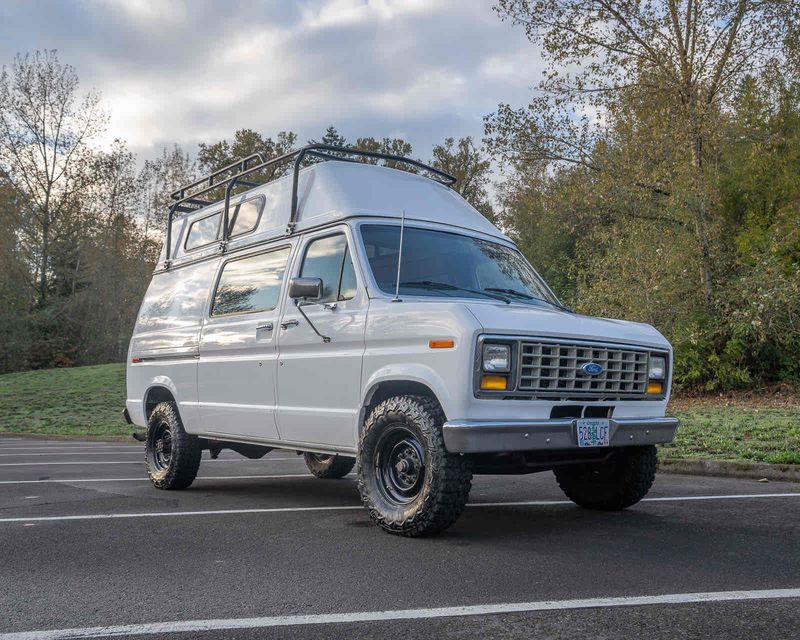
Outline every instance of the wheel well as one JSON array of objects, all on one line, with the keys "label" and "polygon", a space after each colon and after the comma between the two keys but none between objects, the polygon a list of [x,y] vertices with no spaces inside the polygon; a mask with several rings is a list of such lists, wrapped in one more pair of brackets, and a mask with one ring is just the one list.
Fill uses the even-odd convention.
[{"label": "wheel well", "polygon": [[176,402],[170,390],[165,387],[156,386],[149,389],[146,396],[145,403],[145,418],[148,419],[154,408],[161,402]]},{"label": "wheel well", "polygon": [[367,398],[360,415],[360,426],[363,426],[365,420],[374,407],[389,397],[404,395],[419,395],[428,397],[434,400],[441,408],[441,404],[433,390],[423,383],[413,381],[395,380],[380,382]]}]

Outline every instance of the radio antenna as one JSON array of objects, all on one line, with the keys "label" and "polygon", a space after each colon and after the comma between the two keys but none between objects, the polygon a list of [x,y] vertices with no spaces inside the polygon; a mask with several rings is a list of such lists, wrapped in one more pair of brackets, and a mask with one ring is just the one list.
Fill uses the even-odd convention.
[{"label": "radio antenna", "polygon": [[399,296],[399,292],[403,246],[404,235],[405,213],[404,208],[402,211],[399,246],[396,281],[396,289],[395,296],[392,302],[402,302]]}]

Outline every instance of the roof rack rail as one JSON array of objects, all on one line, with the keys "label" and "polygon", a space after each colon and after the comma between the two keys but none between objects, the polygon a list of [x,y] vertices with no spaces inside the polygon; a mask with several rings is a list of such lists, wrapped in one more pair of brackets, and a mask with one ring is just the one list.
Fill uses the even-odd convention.
[{"label": "roof rack rail", "polygon": [[[256,161],[261,164],[267,161],[266,157],[262,153],[257,152],[223,167],[202,178],[182,187],[171,194],[172,200],[181,200],[187,197],[187,192],[197,187],[202,186],[207,187],[203,191],[219,186],[225,182],[225,180],[220,180],[215,183],[215,179],[224,174],[234,170],[238,173],[245,171],[251,162]],[[196,196],[199,192],[194,193]]]},{"label": "roof rack rail", "polygon": [[[430,174],[432,178],[448,187],[452,187],[457,179],[448,173],[417,160],[396,155],[324,144],[311,144],[275,158],[267,159],[260,153],[256,153],[232,163],[173,192],[171,196],[176,202],[171,206],[168,218],[164,268],[169,268],[171,262],[172,236],[172,222],[177,214],[190,212],[215,203],[198,197],[217,188],[225,187],[222,233],[220,249],[225,250],[229,237],[229,211],[232,192],[238,186],[255,187],[275,179],[276,169],[293,161],[293,176],[290,218],[286,230],[287,235],[293,233],[297,223],[299,171],[304,160],[309,157],[325,160],[356,162],[351,156],[363,157],[398,162],[420,169]],[[269,179],[259,182],[243,179],[267,168],[272,168]],[[233,171],[237,172],[222,179],[219,177]]]}]

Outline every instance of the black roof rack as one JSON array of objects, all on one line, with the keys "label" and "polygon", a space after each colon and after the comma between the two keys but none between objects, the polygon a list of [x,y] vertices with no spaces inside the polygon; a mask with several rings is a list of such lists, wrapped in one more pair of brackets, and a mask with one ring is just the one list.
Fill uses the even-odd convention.
[{"label": "black roof rack", "polygon": [[[177,214],[192,212],[216,202],[199,197],[218,188],[225,188],[221,248],[226,249],[229,233],[229,211],[232,192],[237,186],[255,187],[275,179],[277,169],[293,161],[293,177],[290,219],[285,233],[290,234],[295,230],[297,214],[299,171],[305,159],[311,157],[323,160],[348,161],[354,162],[353,156],[398,162],[423,170],[435,180],[449,187],[456,183],[456,178],[450,174],[414,159],[396,155],[324,144],[311,144],[270,160],[260,153],[256,153],[219,169],[208,175],[180,188],[170,195],[175,201],[169,210],[164,267],[170,267],[172,236],[172,223]],[[266,169],[272,169],[268,179],[258,182],[244,178]]]}]

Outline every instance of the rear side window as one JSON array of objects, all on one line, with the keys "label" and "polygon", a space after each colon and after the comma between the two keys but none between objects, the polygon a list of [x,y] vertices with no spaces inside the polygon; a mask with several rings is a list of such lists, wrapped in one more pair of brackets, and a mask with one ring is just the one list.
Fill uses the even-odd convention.
[{"label": "rear side window", "polygon": [[211,312],[211,316],[272,310],[276,308],[290,250],[289,247],[232,261],[224,264],[214,296]]},{"label": "rear side window", "polygon": [[308,245],[301,269],[301,277],[317,277],[323,280],[323,295],[319,302],[331,302],[352,299],[356,292],[356,277],[346,238],[343,233],[314,240]]},{"label": "rear side window", "polygon": [[231,212],[230,233],[230,237],[246,234],[254,230],[257,226],[261,211],[264,205],[264,201],[263,197],[253,199],[249,200],[239,205]]},{"label": "rear side window", "polygon": [[198,220],[192,223],[190,227],[185,245],[187,251],[202,247],[212,243],[219,237],[219,232],[221,213],[217,213]]},{"label": "rear side window", "polygon": [[[231,238],[251,232],[256,228],[264,205],[264,197],[257,197],[230,208],[229,213],[230,218],[229,225]],[[185,245],[185,250],[189,251],[206,246],[220,239],[221,235],[220,231],[222,212],[217,213],[195,221],[190,226]]]}]

